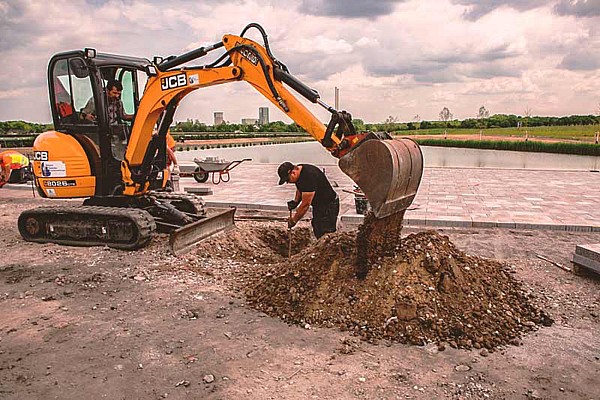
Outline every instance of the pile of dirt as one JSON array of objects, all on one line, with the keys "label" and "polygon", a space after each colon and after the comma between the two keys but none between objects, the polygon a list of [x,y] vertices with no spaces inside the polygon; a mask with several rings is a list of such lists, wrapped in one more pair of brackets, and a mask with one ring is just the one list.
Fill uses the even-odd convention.
[{"label": "pile of dirt", "polygon": [[[246,221],[235,223],[237,228],[207,239],[194,246],[193,257],[212,258],[219,259],[224,257],[231,259],[262,264],[277,263],[287,259],[289,250],[289,231],[282,227],[287,226],[287,222],[256,222]],[[291,254],[296,255],[311,243],[311,232],[308,227],[303,226],[294,228],[291,237]]]},{"label": "pile of dirt", "polygon": [[400,241],[399,236],[370,240],[363,256],[368,262],[369,270],[364,279],[357,278],[357,238],[355,234],[349,233],[328,234],[285,262],[260,267],[250,271],[243,281],[248,300],[254,307],[291,323],[336,327],[353,332],[370,340],[382,339],[421,345],[432,342],[445,343],[457,348],[486,348],[491,350],[500,345],[517,344],[521,333],[536,329],[536,325],[550,325],[553,321],[542,311],[533,306],[517,281],[511,276],[508,266],[498,262],[468,255],[456,248],[451,241],[433,230],[407,236]]}]

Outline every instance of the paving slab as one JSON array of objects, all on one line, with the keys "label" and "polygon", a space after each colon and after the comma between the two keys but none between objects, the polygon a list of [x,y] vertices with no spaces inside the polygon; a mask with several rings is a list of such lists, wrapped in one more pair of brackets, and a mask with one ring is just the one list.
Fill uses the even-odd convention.
[{"label": "paving slab", "polygon": [[[524,229],[542,229],[581,232],[600,232],[600,173],[582,171],[526,170],[478,168],[425,168],[417,196],[405,215],[407,225]],[[199,184],[190,178],[181,178],[180,185],[186,188],[202,185],[212,188],[213,194],[210,198],[210,205],[236,205],[240,207],[279,211],[286,211],[286,202],[294,196],[295,185],[277,185],[277,164],[261,164],[249,162],[241,165],[231,172],[231,182],[216,184],[210,182]],[[340,214],[343,224],[360,225],[363,217],[356,212],[353,195],[342,190],[352,190],[354,184],[336,165],[325,165],[326,174],[340,197]]]},{"label": "paving slab", "polygon": [[[543,229],[567,231],[600,232],[600,173],[584,171],[530,170],[473,168],[425,168],[422,181],[415,199],[405,215],[406,225],[480,227],[487,228],[532,229]],[[209,204],[213,206],[235,205],[239,207],[278,211],[286,211],[286,202],[294,197],[295,185],[277,185],[277,164],[263,164],[248,162],[231,171],[231,182],[215,184],[210,182],[199,184],[191,178],[181,178],[180,185],[185,190],[199,186],[209,187],[213,191]],[[353,195],[342,190],[353,190],[354,183],[335,165],[324,165],[328,177],[340,198],[340,213],[342,222],[350,224],[360,224],[363,218],[356,213]]]},{"label": "paving slab", "polygon": [[[425,168],[422,181],[413,203],[405,213],[406,225],[440,227],[449,226],[484,228],[536,229],[582,232],[600,232],[600,173],[584,171],[528,170],[472,168]],[[240,165],[230,172],[231,180],[217,184],[210,182],[200,184],[190,177],[180,179],[179,185],[182,192],[196,192],[206,196],[207,205],[211,207],[224,207],[235,206],[240,208],[287,212],[286,202],[294,197],[295,185],[278,185],[277,164],[264,164],[247,162]],[[356,213],[354,196],[344,191],[353,189],[354,184],[336,165],[324,165],[326,174],[340,197],[340,213],[342,224],[359,225],[364,217]],[[0,191],[0,196],[11,196],[10,192],[18,191],[23,195],[32,188],[28,185],[6,184]]]},{"label": "paving slab", "polygon": [[597,273],[600,273],[600,243],[596,244],[578,245],[577,244],[575,252],[573,255],[573,262],[588,269],[592,270]]}]

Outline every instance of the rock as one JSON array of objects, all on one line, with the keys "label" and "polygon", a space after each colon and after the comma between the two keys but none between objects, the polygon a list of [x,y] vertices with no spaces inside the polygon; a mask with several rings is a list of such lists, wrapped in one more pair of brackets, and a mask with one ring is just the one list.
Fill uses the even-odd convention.
[{"label": "rock", "polygon": [[489,351],[485,348],[480,351],[480,355],[483,357],[488,357],[489,353]]},{"label": "rock", "polygon": [[358,378],[359,382],[363,383],[366,382],[366,378],[364,377],[360,377]]},{"label": "rock", "polygon": [[455,366],[455,368],[454,369],[459,372],[466,372],[471,370],[471,367],[467,365],[462,364]]},{"label": "rock", "polygon": [[203,377],[203,381],[206,383],[210,383],[214,382],[215,378],[212,374],[208,374]]},{"label": "rock", "polygon": [[527,397],[530,399],[542,399],[542,397],[538,391],[536,390],[529,389],[527,392]]},{"label": "rock", "polygon": [[184,380],[177,382],[175,385],[175,387],[183,386],[186,387],[190,386],[190,382],[186,380]]}]

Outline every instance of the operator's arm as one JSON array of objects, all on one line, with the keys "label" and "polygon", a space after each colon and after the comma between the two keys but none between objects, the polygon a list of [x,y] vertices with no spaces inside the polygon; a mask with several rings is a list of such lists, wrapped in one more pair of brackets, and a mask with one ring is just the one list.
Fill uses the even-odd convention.
[{"label": "operator's arm", "polygon": [[81,111],[82,117],[87,120],[92,122],[96,121],[96,115],[95,104],[93,96],[92,96]]},{"label": "operator's arm", "polygon": [[[298,223],[304,216],[308,210],[316,192],[301,192],[301,199],[301,203],[292,219],[294,223]],[[297,196],[300,192],[297,191]]]}]

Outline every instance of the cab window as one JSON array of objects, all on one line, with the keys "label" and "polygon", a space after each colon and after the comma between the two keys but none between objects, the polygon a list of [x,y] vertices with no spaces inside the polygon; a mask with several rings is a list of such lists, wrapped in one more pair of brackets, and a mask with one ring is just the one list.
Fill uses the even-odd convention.
[{"label": "cab window", "polygon": [[125,113],[130,114],[135,114],[136,109],[135,94],[134,86],[133,77],[132,71],[128,70],[123,70],[120,75],[120,79],[123,89],[121,95],[121,100],[122,100]]},{"label": "cab window", "polygon": [[89,122],[80,117],[82,110],[88,106],[91,98],[91,108],[93,108],[93,93],[88,69],[83,59],[75,57],[74,58],[58,60],[54,65],[52,77],[54,93],[54,107],[60,123],[74,125]]}]

